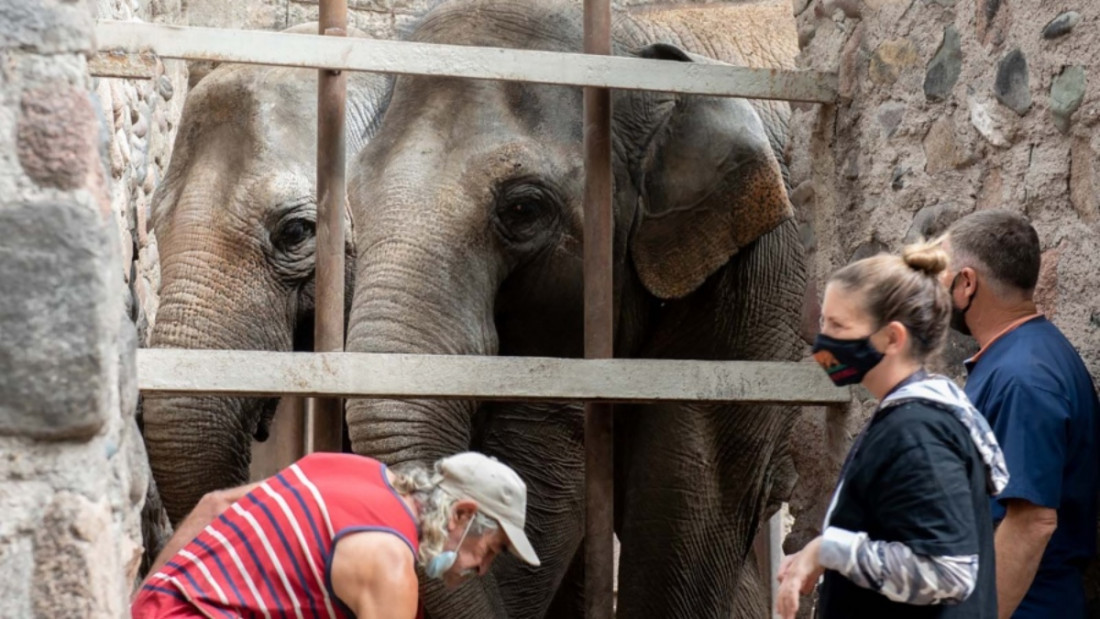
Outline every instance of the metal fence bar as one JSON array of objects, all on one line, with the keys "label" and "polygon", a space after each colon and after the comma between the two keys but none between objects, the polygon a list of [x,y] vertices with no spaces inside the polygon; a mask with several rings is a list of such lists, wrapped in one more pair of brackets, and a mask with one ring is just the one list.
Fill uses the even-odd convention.
[{"label": "metal fence bar", "polygon": [[156,69],[157,57],[150,53],[134,54],[121,52],[111,53],[101,53],[91,56],[88,60],[88,70],[91,75],[97,77],[136,79],[151,79],[156,76]]},{"label": "metal fence bar", "polygon": [[[346,196],[346,158],[345,135],[346,73],[323,68],[318,74],[318,119],[316,179],[317,203],[315,249],[315,351],[320,352],[339,352],[344,350],[345,263],[345,236],[344,223]],[[343,445],[342,435],[343,401],[337,398],[322,398],[314,401],[307,418],[309,426],[307,451],[340,451]],[[345,37],[347,29],[347,0],[320,0],[319,33],[329,37]]]},{"label": "metal fence bar", "polygon": [[134,53],[151,52],[159,57],[404,74],[429,75],[636,90],[653,90],[723,96],[832,103],[836,98],[836,73],[764,69],[612,56],[463,46],[269,32],[173,26],[130,22],[98,21],[96,31],[100,54],[118,51]]},{"label": "metal fence bar", "polygon": [[834,387],[816,363],[615,359],[598,360],[518,357],[352,353],[297,353],[285,352],[170,349],[138,349],[137,354],[138,388],[147,394],[174,394],[201,393],[226,396],[274,396],[287,395],[382,398],[418,398],[544,401],[651,402],[655,401],[764,402],[797,405],[848,404],[849,390]]},{"label": "metal fence bar", "polygon": [[[585,172],[583,265],[584,269],[584,327],[586,359],[611,359],[614,355],[613,231],[611,157],[611,129],[612,107],[610,90],[588,86],[583,91],[584,161]],[[585,598],[586,617],[593,619],[611,619],[614,615],[614,560],[613,407],[611,403],[587,402],[585,406],[585,497],[586,531],[584,540],[585,556]],[[584,0],[584,50],[586,54],[611,55],[611,0]]]}]

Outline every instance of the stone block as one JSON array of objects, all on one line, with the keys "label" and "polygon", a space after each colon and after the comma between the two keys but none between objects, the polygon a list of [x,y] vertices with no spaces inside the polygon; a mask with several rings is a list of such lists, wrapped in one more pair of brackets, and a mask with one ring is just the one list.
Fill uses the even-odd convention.
[{"label": "stone block", "polygon": [[842,98],[851,99],[857,94],[859,86],[859,76],[865,55],[862,47],[865,24],[861,21],[852,32],[843,46],[841,53],[838,74],[838,93]]},{"label": "stone block", "polygon": [[975,4],[977,35],[979,41],[985,45],[999,46],[1003,41],[1010,22],[1009,8],[1004,0],[977,0]]},{"label": "stone block", "polygon": [[1040,312],[1052,320],[1057,312],[1058,296],[1058,267],[1062,252],[1061,247],[1048,250],[1042,253],[1039,277],[1034,292],[1034,300]]},{"label": "stone block", "polygon": [[34,573],[33,608],[37,617],[122,617],[126,589],[121,587],[122,574],[118,571],[117,546],[109,508],[105,499],[95,504],[80,495],[63,492],[55,495],[52,502],[46,507],[41,524],[35,534],[34,553],[35,562]]},{"label": "stone block", "polygon": [[911,41],[905,38],[886,40],[877,47],[871,58],[869,68],[869,77],[873,83],[883,86],[890,86],[896,81],[902,72],[918,64],[919,59],[916,47]]},{"label": "stone block", "polygon": [[972,124],[986,141],[995,146],[1003,148],[1010,146],[1010,136],[1014,135],[1014,128],[1009,119],[1004,116],[1008,112],[1002,113],[1003,108],[998,107],[990,101],[979,98],[971,95],[968,99],[969,117]]},{"label": "stone block", "polygon": [[95,434],[114,411],[109,411],[118,322],[121,309],[117,293],[122,284],[118,265],[116,224],[86,205],[60,202],[29,202],[0,208],[0,272],[0,334],[0,434],[48,439],[84,439]]},{"label": "stone block", "polygon": [[1042,32],[1042,37],[1049,40],[1058,38],[1067,34],[1081,21],[1081,15],[1075,11],[1068,11],[1062,13],[1046,25]]},{"label": "stone block", "polygon": [[914,217],[913,221],[903,240],[904,244],[916,243],[922,240],[931,240],[946,232],[947,228],[959,217],[959,210],[949,203],[941,203],[922,208]]},{"label": "stone block", "polygon": [[891,101],[883,104],[877,110],[876,117],[882,129],[883,135],[886,138],[893,137],[897,130],[905,114],[907,107],[901,103]]},{"label": "stone block", "polygon": [[997,99],[1003,104],[1022,116],[1029,110],[1032,102],[1029,87],[1029,75],[1026,57],[1019,48],[1013,50],[1003,58],[999,64],[994,85],[994,89]]},{"label": "stone block", "polygon": [[43,54],[74,53],[85,53],[94,50],[93,15],[86,3],[60,0],[0,0],[0,50],[12,49]]},{"label": "stone block", "polygon": [[4,600],[4,617],[30,617],[34,616],[31,604],[32,575],[34,570],[34,560],[33,543],[30,535],[20,535],[12,538],[7,537],[0,539],[0,599]]},{"label": "stone block", "polygon": [[136,413],[139,394],[136,373],[136,351],[138,347],[137,331],[134,324],[128,316],[123,316],[120,325],[119,352],[119,397],[121,413],[124,420],[131,420]]},{"label": "stone block", "polygon": [[1093,222],[1097,221],[1100,208],[1100,198],[1098,194],[1100,190],[1100,184],[1097,180],[1097,155],[1093,151],[1087,137],[1082,137],[1074,140],[1071,148],[1069,189],[1071,202],[1081,219],[1087,222]]},{"label": "stone block", "polygon": [[929,174],[933,175],[943,171],[956,168],[960,162],[959,147],[956,142],[955,128],[950,116],[945,116],[940,117],[934,122],[923,140],[923,147],[926,159],[925,171]]},{"label": "stone block", "polygon": [[976,208],[979,210],[1003,207],[1004,193],[1002,174],[997,166],[992,166],[984,173],[981,187],[976,200]]},{"label": "stone block", "polygon": [[1072,115],[1080,106],[1084,98],[1086,77],[1084,69],[1080,66],[1066,66],[1052,82],[1050,92],[1050,108],[1053,121],[1057,128],[1064,134],[1069,132]]},{"label": "stone block", "polygon": [[940,47],[928,65],[924,85],[925,98],[934,101],[944,100],[950,94],[960,75],[963,59],[959,34],[954,25],[949,25],[944,30],[943,37]]},{"label": "stone block", "polygon": [[16,149],[21,165],[28,176],[41,186],[68,190],[90,186],[94,176],[100,175],[101,167],[97,139],[100,128],[94,107],[86,91],[71,86],[54,84],[25,91],[22,96],[21,109],[16,138]]}]

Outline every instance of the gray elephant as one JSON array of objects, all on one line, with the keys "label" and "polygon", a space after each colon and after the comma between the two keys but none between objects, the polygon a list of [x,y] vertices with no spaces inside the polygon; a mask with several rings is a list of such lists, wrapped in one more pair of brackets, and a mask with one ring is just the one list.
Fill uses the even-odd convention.
[{"label": "gray elephant", "polygon": [[[153,221],[161,255],[161,302],[150,342],[153,347],[205,349],[312,350],[314,291],[315,170],[317,129],[317,74],[316,70],[222,64],[200,80],[188,96],[168,170],[154,198]],[[154,478],[172,524],[184,517],[204,493],[248,481],[252,439],[265,440],[278,399],[190,397],[146,397],[143,409],[143,430]],[[391,80],[383,76],[352,72],[348,77],[346,140],[349,157],[358,152],[372,135]],[[353,245],[348,239],[348,302],[353,280]],[[317,33],[317,24],[301,24],[288,32]]]},{"label": "gray elephant", "polygon": [[[581,357],[582,353],[582,90],[531,84],[399,76],[377,136],[359,155],[349,195],[356,222],[357,278],[348,331],[349,351],[430,354]],[[798,329],[805,282],[804,261],[780,162],[788,111],[785,103],[756,106],[743,100],[619,91],[614,96],[615,281],[616,356],[673,359],[797,360],[803,348]],[[789,407],[716,404],[617,406],[615,422],[616,529],[622,544],[618,617],[696,617],[764,616],[761,599],[735,601],[757,526],[785,496],[794,480],[786,443],[796,410]],[[426,461],[471,448],[496,455],[520,472],[530,489],[528,531],[544,564],[534,569],[503,559],[489,576],[449,593],[428,582],[423,593],[429,613],[437,617],[556,617],[581,615],[583,568],[583,442],[581,405],[375,400],[350,400],[347,413],[352,448],[392,464]],[[545,1],[459,0],[433,8],[411,35],[414,41],[573,52],[583,47],[579,5]],[[741,62],[735,49],[715,42],[734,35],[744,24],[720,24],[709,33],[686,31],[645,14],[618,15],[613,25],[615,53],[685,63],[713,61],[687,52],[721,51],[721,61]],[[756,52],[768,58],[767,41]]]}]

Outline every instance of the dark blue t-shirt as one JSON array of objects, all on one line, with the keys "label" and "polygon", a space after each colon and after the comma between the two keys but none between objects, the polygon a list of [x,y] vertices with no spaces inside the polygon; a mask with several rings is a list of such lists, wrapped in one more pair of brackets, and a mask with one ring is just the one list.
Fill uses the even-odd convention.
[{"label": "dark blue t-shirt", "polygon": [[997,523],[1004,517],[1006,499],[1023,499],[1034,505],[1057,509],[1058,525],[1046,549],[1033,584],[1013,618],[1086,617],[1082,570],[1095,553],[1098,485],[1100,474],[1100,419],[1100,408],[1093,382],[1080,356],[1060,331],[1043,317],[1036,317],[992,342],[974,363],[967,362],[968,376],[965,392],[977,409],[987,418],[1005,454],[1010,477],[1008,487],[992,502],[992,516]]}]

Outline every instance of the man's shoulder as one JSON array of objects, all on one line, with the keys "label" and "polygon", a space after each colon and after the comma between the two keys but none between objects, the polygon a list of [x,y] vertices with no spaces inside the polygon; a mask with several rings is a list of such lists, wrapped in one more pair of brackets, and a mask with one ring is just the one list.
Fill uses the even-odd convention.
[{"label": "man's shoulder", "polygon": [[388,531],[372,530],[353,531],[337,540],[330,561],[331,584],[338,597],[353,609],[359,606],[356,602],[366,595],[372,604],[387,606],[410,606],[415,612],[418,587],[414,558],[408,545],[398,536]]}]

